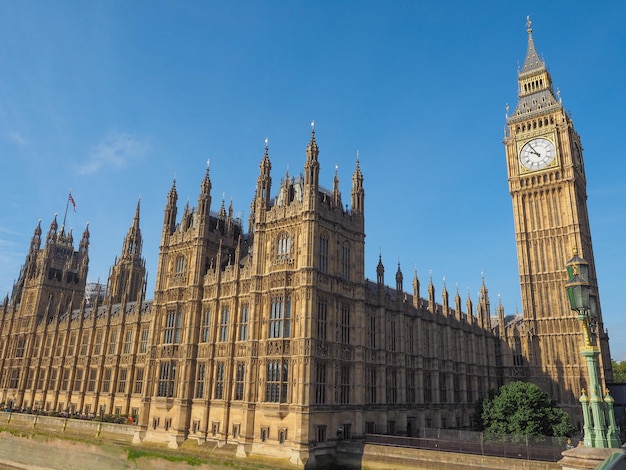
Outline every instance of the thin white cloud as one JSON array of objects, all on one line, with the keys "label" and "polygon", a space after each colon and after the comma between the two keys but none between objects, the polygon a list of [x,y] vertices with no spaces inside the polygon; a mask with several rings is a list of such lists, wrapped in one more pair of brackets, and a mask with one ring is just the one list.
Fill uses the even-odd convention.
[{"label": "thin white cloud", "polygon": [[12,131],[14,132],[9,132],[8,135],[9,139],[15,143],[20,146],[25,146],[29,145],[29,141],[18,132]]},{"label": "thin white cloud", "polygon": [[140,159],[145,155],[149,147],[147,142],[127,133],[112,132],[108,135],[100,142],[91,149],[86,163],[77,168],[78,174],[91,174],[95,173],[104,167],[108,167],[121,168],[131,161]]}]

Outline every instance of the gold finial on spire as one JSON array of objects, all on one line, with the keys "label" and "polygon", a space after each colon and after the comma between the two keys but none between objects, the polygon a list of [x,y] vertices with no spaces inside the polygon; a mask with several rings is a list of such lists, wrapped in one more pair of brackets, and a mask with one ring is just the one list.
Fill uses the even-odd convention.
[{"label": "gold finial on spire", "polygon": [[530,17],[528,14],[526,24],[528,33],[531,33],[532,31],[532,23],[530,19]]}]

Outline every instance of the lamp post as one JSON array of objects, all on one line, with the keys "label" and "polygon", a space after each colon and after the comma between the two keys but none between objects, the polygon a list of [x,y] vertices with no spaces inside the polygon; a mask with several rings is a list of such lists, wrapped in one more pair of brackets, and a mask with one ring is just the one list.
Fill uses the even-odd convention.
[{"label": "lamp post", "polygon": [[[577,319],[581,326],[584,343],[579,353],[586,359],[589,378],[588,388],[589,396],[582,390],[580,401],[583,409],[584,427],[584,443],[586,447],[607,448],[616,448],[620,446],[613,411],[613,400],[606,388],[606,396],[603,397],[603,389],[598,371],[598,357],[600,353],[594,332],[596,309],[595,296],[591,295],[588,273],[589,265],[585,260],[577,255],[576,248],[573,256],[566,265],[569,280],[565,284],[568,299],[572,310],[577,312]],[[607,428],[607,417],[610,424]]]}]

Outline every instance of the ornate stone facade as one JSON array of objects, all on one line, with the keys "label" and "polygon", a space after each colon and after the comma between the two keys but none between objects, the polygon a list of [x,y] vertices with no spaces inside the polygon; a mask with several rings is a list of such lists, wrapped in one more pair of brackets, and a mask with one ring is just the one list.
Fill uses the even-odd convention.
[{"label": "ornate stone facade", "polygon": [[528,26],[528,48],[526,58],[518,77],[518,104],[512,115],[508,117],[505,143],[510,192],[512,196],[524,320],[511,325],[509,337],[516,338],[517,347],[521,347],[528,362],[527,378],[541,386],[547,393],[567,408],[572,416],[580,416],[580,405],[578,401],[582,388],[586,388],[586,365],[578,351],[582,344],[582,334],[575,315],[571,312],[564,290],[567,275],[564,269],[565,261],[571,258],[574,248],[589,262],[589,279],[592,290],[592,299],[601,354],[602,375],[610,382],[612,375],[608,336],[603,326],[586,201],[586,181],[581,140],[561,102],[558,92],[554,94],[551,75],[535,50],[530,20]]},{"label": "ornate stone facade", "polygon": [[[364,276],[364,179],[357,159],[348,206],[343,202],[337,173],[329,191],[319,184],[319,150],[313,129],[308,145],[302,175],[284,177],[272,198],[271,162],[266,144],[246,232],[223,201],[218,211],[211,211],[211,182],[208,168],[201,182],[197,207],[186,206],[178,220],[176,181],[167,195],[154,300],[145,301],[145,266],[139,222],[139,202],[119,259],[115,260],[103,299],[88,303],[84,296],[88,259],[89,233],[86,229],[76,252],[71,237],[53,221],[42,250],[40,224],[35,230],[26,261],[11,297],[5,299],[0,320],[0,399],[6,406],[96,414],[131,414],[137,418],[136,441],[159,441],[175,447],[187,439],[238,444],[238,456],[257,453],[287,458],[296,465],[314,461],[316,456],[334,452],[337,441],[374,433],[417,435],[420,427],[469,428],[474,402],[490,390],[515,379],[530,378],[553,392],[565,388],[575,394],[585,371],[578,365],[576,324],[564,306],[564,262],[573,241],[582,247],[584,257],[594,266],[584,196],[584,171],[574,162],[573,149],[580,142],[567,115],[552,94],[549,76],[542,64],[526,66],[520,74],[520,105],[508,122],[506,145],[515,216],[525,317],[505,317],[501,303],[492,319],[488,291],[483,281],[476,307],[455,292],[451,300],[445,282],[438,300],[431,278],[423,298],[417,273],[413,276],[411,293],[405,292],[400,264],[395,274],[395,289],[385,285],[385,269],[380,258],[374,282]],[[558,150],[555,158],[538,169],[518,157],[529,141],[540,137],[550,140]],[[534,60],[532,38],[529,32],[529,65]],[[537,104],[536,85],[541,86],[541,109]],[[575,207],[565,204],[564,197],[576,201]]]}]

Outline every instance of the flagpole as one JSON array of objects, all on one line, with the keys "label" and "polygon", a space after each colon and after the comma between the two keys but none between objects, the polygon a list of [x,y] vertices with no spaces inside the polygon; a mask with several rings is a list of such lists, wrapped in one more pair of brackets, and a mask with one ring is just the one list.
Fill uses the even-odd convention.
[{"label": "flagpole", "polygon": [[66,221],[67,211],[68,213],[69,202],[71,194],[71,187],[69,190],[69,194],[66,203],[65,213],[64,216],[63,223],[62,227],[64,228]]}]

